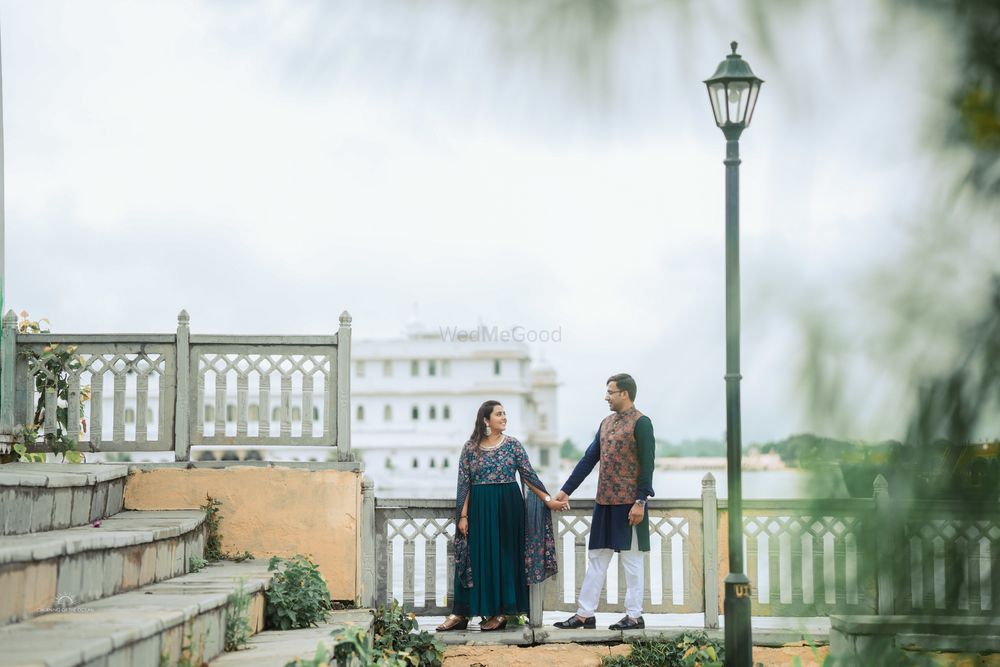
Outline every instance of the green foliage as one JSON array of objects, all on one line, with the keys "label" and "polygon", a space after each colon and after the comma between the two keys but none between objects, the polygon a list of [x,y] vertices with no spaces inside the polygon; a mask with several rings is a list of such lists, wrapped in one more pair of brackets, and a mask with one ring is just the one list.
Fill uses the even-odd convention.
[{"label": "green foliage", "polygon": [[189,559],[189,571],[193,573],[197,572],[204,568],[207,564],[206,560],[197,556],[191,556]]},{"label": "green foliage", "polygon": [[310,659],[298,658],[285,664],[285,667],[328,667],[332,664],[330,652],[321,641],[317,646],[314,657]]},{"label": "green foliage", "polygon": [[660,667],[724,667],[724,648],[720,643],[710,639],[705,632],[682,633],[671,640],[642,640],[635,642],[629,655],[609,657],[602,660],[602,667],[644,667],[648,665],[656,665]]},{"label": "green foliage", "polygon": [[[336,636],[332,653],[318,651],[315,660],[322,657],[334,660],[339,667],[348,665],[352,657],[365,667],[441,667],[445,645],[435,640],[434,635],[425,631],[419,631],[415,614],[406,612],[394,600],[390,608],[380,607],[374,612],[372,631],[375,639],[369,649],[366,630],[359,628],[347,629]],[[299,661],[289,664],[285,667],[316,667],[325,663]]]},{"label": "green foliage", "polygon": [[[44,455],[33,455],[26,450],[35,443],[46,418],[46,396],[49,391],[54,392],[57,404],[56,411],[56,432],[45,434],[45,442],[52,452],[63,457],[64,462],[81,463],[85,459],[77,449],[77,440],[68,435],[69,403],[69,379],[72,374],[77,374],[83,369],[83,358],[76,352],[77,346],[64,346],[54,343],[43,348],[40,352],[25,347],[20,353],[26,362],[29,375],[34,378],[35,388],[39,396],[30,424],[19,425],[15,450],[22,461],[40,462],[45,460]],[[17,332],[27,334],[44,334],[51,333],[46,319],[35,321],[29,320],[27,312],[22,311]],[[82,416],[85,403],[90,399],[90,385],[80,388],[78,414]],[[86,420],[80,417],[80,432],[87,432]]]},{"label": "green foliage", "polygon": [[204,552],[205,559],[209,561],[217,561],[223,559],[224,555],[221,549],[221,522],[220,509],[223,502],[206,494],[206,503],[200,507],[206,514],[205,522],[206,530],[206,538]]},{"label": "green foliage", "polygon": [[429,667],[441,667],[444,645],[434,639],[434,635],[425,631],[418,631],[419,627],[414,613],[408,613],[394,600],[389,608],[381,607],[376,611],[372,628],[375,637],[374,644],[375,651],[390,655],[394,652],[399,653],[407,653],[417,660],[411,664]]},{"label": "green foliage", "polygon": [[206,494],[206,503],[199,507],[206,513],[205,523],[206,529],[206,539],[204,551],[204,556],[207,561],[214,562],[221,560],[227,560],[235,562],[241,562],[255,558],[253,554],[247,550],[241,553],[237,554],[222,551],[221,544],[222,540],[221,525],[221,509],[223,502]]},{"label": "green foliage", "polygon": [[579,460],[583,455],[585,453],[578,449],[571,439],[565,439],[560,446],[560,458],[574,461]]},{"label": "green foliage", "polygon": [[225,651],[235,651],[246,646],[252,633],[249,618],[249,611],[251,596],[244,589],[244,581],[241,577],[237,592],[230,594],[226,611],[225,626],[225,642],[224,647]]},{"label": "green foliage", "polygon": [[274,573],[271,587],[266,594],[265,620],[269,628],[284,630],[316,626],[325,620],[331,606],[329,591],[317,565],[306,556],[298,554],[289,559],[283,559],[276,556],[270,559],[268,569]]},{"label": "green foliage", "polygon": [[725,456],[726,452],[725,444],[720,440],[704,438],[682,440],[679,444],[659,439],[655,443],[655,456],[660,457],[712,457]]}]

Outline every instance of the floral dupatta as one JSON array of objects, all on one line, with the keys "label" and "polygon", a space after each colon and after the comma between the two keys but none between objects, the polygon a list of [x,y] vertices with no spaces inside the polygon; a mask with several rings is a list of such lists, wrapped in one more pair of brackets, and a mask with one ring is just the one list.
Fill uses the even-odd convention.
[{"label": "floral dupatta", "polygon": [[[528,498],[525,511],[525,557],[524,568],[527,584],[537,584],[558,573],[554,534],[550,510],[536,498]],[[456,529],[453,542],[456,571],[460,585],[469,588],[474,586],[468,538],[460,534],[457,529],[465,499],[471,491],[473,458],[480,455],[478,446],[470,440],[465,443],[460,457],[455,512],[455,523]],[[522,481],[548,494],[543,484],[533,469],[521,443],[509,436],[510,448],[511,481],[515,481],[512,474],[515,467]]]}]

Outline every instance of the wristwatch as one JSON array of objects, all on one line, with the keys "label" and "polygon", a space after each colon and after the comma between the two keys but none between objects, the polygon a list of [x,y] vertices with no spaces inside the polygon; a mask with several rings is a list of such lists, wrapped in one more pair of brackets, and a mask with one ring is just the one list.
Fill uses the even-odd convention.
[{"label": "wristwatch", "polygon": [[644,507],[646,504],[646,500],[638,500],[638,498],[635,502],[635,504],[639,505]]},{"label": "wristwatch", "polygon": [[548,495],[546,495],[543,502],[545,502],[546,503],[551,501],[552,499],[552,497]]}]

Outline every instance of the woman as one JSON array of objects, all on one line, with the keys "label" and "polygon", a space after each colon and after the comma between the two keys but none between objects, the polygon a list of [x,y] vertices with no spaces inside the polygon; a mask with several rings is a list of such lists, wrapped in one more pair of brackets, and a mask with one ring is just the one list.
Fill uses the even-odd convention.
[{"label": "woman", "polygon": [[[562,509],[563,503],[552,499],[534,471],[520,442],[503,434],[507,424],[505,409],[497,400],[483,402],[477,414],[475,428],[460,457],[456,503],[455,570],[453,612],[436,631],[465,630],[471,615],[489,617],[480,626],[481,631],[502,630],[506,624],[506,616],[527,613],[529,609],[528,585],[539,583],[557,572],[550,510]],[[547,509],[528,512],[515,476],[517,472],[527,488],[541,499]]]}]

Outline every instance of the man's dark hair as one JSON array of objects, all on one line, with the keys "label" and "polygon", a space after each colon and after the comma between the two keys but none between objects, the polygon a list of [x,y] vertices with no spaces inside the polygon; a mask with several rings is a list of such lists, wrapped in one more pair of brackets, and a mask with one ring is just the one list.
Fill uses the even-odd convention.
[{"label": "man's dark hair", "polygon": [[618,389],[627,392],[631,401],[635,401],[637,389],[636,382],[629,374],[623,373],[618,373],[608,378],[607,383],[615,382]]}]

